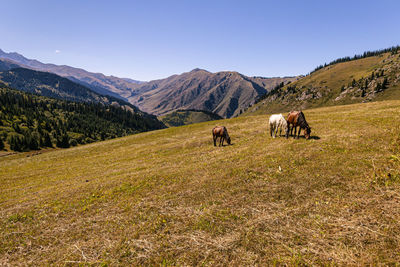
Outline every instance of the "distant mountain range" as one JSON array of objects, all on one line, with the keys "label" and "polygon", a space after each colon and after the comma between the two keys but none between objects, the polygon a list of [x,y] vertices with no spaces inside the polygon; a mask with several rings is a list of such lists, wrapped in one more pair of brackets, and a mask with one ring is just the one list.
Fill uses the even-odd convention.
[{"label": "distant mountain range", "polygon": [[297,77],[272,78],[254,77],[249,77],[237,72],[226,71],[222,72],[212,73],[202,69],[194,69],[192,71],[178,75],[174,75],[164,79],[156,80],[136,85],[131,96],[127,99],[133,104],[137,106],[144,111],[156,115],[163,115],[172,111],[182,109],[193,109],[210,111],[226,118],[237,116],[244,109],[254,102],[260,96],[264,94],[280,83],[286,83],[294,81],[298,79]]},{"label": "distant mountain range", "polygon": [[84,86],[101,95],[113,96],[128,101],[142,110],[155,115],[163,115],[178,109],[195,109],[213,112],[223,117],[229,118],[239,114],[259,97],[269,91],[281,82],[287,83],[298,79],[298,77],[270,78],[256,77],[249,77],[239,73],[227,71],[214,73],[199,69],[162,79],[148,82],[142,82],[126,78],[120,78],[99,73],[92,73],[85,70],[63,65],[46,64],[32,59],[28,59],[17,53],[6,53],[0,49],[0,59],[5,59],[2,64],[8,70],[13,66],[54,73]]},{"label": "distant mountain range", "polygon": [[103,74],[89,72],[85,70],[64,65],[46,64],[33,59],[28,59],[21,55],[15,52],[7,53],[0,49],[0,59],[9,59],[9,63],[17,64],[21,67],[28,68],[40,71],[51,72],[79,83],[87,87],[100,94],[106,95],[110,95],[124,99],[129,96],[131,91],[134,87],[135,84],[139,84],[142,82],[126,78],[120,78],[112,76],[107,76]]},{"label": "distant mountain range", "polygon": [[[214,73],[201,69],[197,69],[178,75],[173,75],[167,78],[146,82],[141,82],[127,78],[120,78],[112,76],[106,76],[100,73],[93,73],[73,67],[42,63],[36,60],[28,59],[17,53],[6,53],[0,50],[0,80],[12,87],[29,92],[75,101],[100,102],[106,104],[115,104],[130,107],[137,112],[141,110],[154,115],[161,116],[180,110],[200,110],[214,113],[224,118],[235,117],[242,113],[249,114],[280,112],[296,109],[389,99],[400,98],[400,46],[376,51],[365,52],[352,58],[348,57],[338,59],[328,64],[322,65],[306,76],[274,78],[254,77],[249,77],[237,72],[227,71]],[[182,117],[180,112],[175,114]]]},{"label": "distant mountain range", "polygon": [[112,105],[121,107],[134,112],[141,112],[137,107],[121,99],[112,96],[99,94],[80,84],[74,82],[68,79],[52,73],[37,71],[20,67],[14,68],[14,65],[0,59],[0,82],[2,82],[10,87],[30,93],[38,94],[43,96],[57,98],[63,100],[73,101],[77,102],[100,103],[107,105]]}]

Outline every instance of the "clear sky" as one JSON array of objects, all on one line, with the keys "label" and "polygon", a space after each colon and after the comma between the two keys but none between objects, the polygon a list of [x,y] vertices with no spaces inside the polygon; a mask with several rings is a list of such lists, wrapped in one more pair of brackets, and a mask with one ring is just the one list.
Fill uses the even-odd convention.
[{"label": "clear sky", "polygon": [[18,52],[29,58],[34,58],[46,63],[63,64],[83,68],[89,71],[142,80],[151,80],[185,72],[198,67],[211,71],[234,70],[250,76],[287,76],[307,73],[319,65],[337,58],[400,44],[400,0],[382,0],[378,1],[362,0],[331,1],[325,0],[270,1],[198,0],[145,0],[141,1],[59,0],[1,0],[0,48],[7,52]]}]

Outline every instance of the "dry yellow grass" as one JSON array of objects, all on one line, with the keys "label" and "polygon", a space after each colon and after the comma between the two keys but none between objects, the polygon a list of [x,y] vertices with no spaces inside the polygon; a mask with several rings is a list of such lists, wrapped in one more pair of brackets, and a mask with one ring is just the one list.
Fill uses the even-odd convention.
[{"label": "dry yellow grass", "polygon": [[[290,84],[282,89],[282,96],[277,100],[273,98],[261,101],[247,110],[243,115],[252,115],[281,112],[283,110],[313,108],[365,102],[371,100],[360,97],[352,97],[351,94],[337,100],[335,99],[340,95],[342,86],[348,86],[354,80],[358,81],[362,78],[370,77],[372,73],[376,73],[380,70],[385,69],[385,77],[391,81],[391,85],[385,91],[378,94],[372,100],[376,101],[400,99],[400,89],[398,69],[400,65],[400,54],[392,55],[389,52],[378,56],[369,57],[336,64],[328,66],[313,73]],[[320,93],[320,96],[315,95],[315,98],[307,98],[300,101],[302,94],[309,90]],[[295,93],[290,93],[285,95],[286,89],[289,87],[296,87]]]},{"label": "dry yellow grass", "polygon": [[[0,157],[0,265],[76,265],[80,264],[109,265],[219,265],[314,264],[343,265],[386,264],[400,262],[400,185],[399,166],[400,124],[398,120],[400,100],[322,108],[303,111],[313,130],[314,139],[308,141],[268,137],[267,115],[251,116],[160,130],[63,150],[57,150],[30,157],[20,154]],[[223,147],[212,147],[211,129],[216,123],[227,126],[234,145]]]}]

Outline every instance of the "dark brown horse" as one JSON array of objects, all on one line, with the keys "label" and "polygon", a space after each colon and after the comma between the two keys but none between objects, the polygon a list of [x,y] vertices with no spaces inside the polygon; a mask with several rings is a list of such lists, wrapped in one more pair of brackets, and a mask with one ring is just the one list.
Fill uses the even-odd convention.
[{"label": "dark brown horse", "polygon": [[220,140],[219,146],[223,145],[224,140],[226,140],[229,146],[231,143],[231,139],[225,126],[217,126],[212,129],[212,130],[214,145],[215,147],[216,145],[216,141],[219,136]]},{"label": "dark brown horse", "polygon": [[286,132],[286,138],[290,137],[289,136],[289,131],[290,131],[292,135],[293,129],[293,127],[295,131],[294,136],[294,138],[296,138],[297,126],[299,126],[299,131],[297,137],[298,138],[299,138],[301,130],[302,129],[304,129],[304,135],[306,139],[310,139],[311,129],[308,124],[302,111],[291,111],[288,115],[287,122],[288,126]]}]

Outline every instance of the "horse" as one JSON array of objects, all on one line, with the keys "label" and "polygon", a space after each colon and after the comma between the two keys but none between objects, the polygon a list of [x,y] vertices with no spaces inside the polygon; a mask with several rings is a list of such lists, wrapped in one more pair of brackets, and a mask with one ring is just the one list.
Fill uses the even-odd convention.
[{"label": "horse", "polygon": [[270,133],[271,137],[275,138],[278,132],[278,129],[280,129],[280,137],[282,134],[282,128],[284,128],[286,132],[287,127],[287,123],[283,115],[281,114],[272,114],[269,119]]},{"label": "horse", "polygon": [[231,143],[231,139],[225,126],[217,126],[212,129],[212,130],[214,145],[215,147],[216,145],[216,141],[219,136],[220,140],[219,146],[223,145],[224,140],[226,140],[229,146]]},{"label": "horse", "polygon": [[[301,130],[302,129],[304,129],[304,135],[306,139],[310,139],[311,129],[308,124],[302,111],[290,111],[288,115],[287,120],[288,128],[287,126],[286,133],[286,138],[290,137],[289,136],[289,131],[293,132],[293,128],[295,129],[294,138],[296,138],[297,126],[300,126],[297,138],[299,138]],[[292,129],[291,127],[292,124]]]}]

